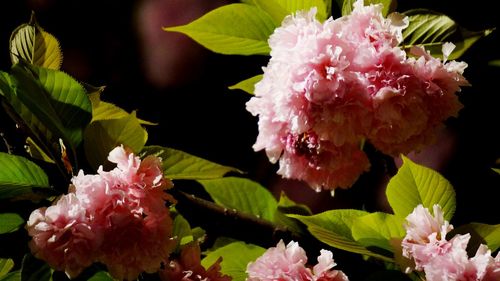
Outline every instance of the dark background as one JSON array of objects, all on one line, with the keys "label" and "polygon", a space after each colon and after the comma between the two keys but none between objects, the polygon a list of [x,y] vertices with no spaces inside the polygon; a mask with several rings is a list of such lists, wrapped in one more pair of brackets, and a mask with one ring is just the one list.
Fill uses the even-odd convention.
[{"label": "dark background", "polygon": [[[229,56],[214,54],[182,35],[164,32],[161,27],[187,23],[211,9],[231,2],[219,0],[146,0],[139,1],[123,0],[11,0],[1,2],[0,15],[0,69],[6,72],[11,65],[8,48],[10,33],[19,25],[28,21],[33,9],[41,26],[60,40],[64,57],[62,69],[79,80],[96,86],[107,85],[102,99],[116,104],[130,111],[137,110],[140,118],[160,123],[148,128],[150,144],[173,147],[218,163],[235,167],[248,172],[249,177],[260,182],[278,194],[278,190],[285,189],[293,199],[310,205],[315,212],[335,208],[364,208],[371,211],[388,208],[383,201],[383,187],[372,188],[379,183],[374,175],[364,175],[359,183],[349,190],[339,190],[333,199],[328,192],[316,193],[300,182],[283,180],[274,174],[278,166],[269,164],[264,152],[254,152],[252,147],[257,134],[257,119],[245,111],[245,103],[251,97],[240,91],[231,91],[226,87],[259,73],[269,58],[262,56]],[[500,29],[474,45],[461,59],[469,64],[464,74],[472,85],[458,94],[464,106],[458,118],[448,120],[448,129],[440,142],[414,159],[439,170],[455,187],[457,194],[457,209],[453,224],[457,225],[474,221],[493,224],[499,224],[497,193],[500,187],[500,177],[491,170],[500,154],[499,142],[500,68],[489,66],[488,62],[499,58]],[[429,8],[445,13],[469,30],[478,30],[500,26],[497,11],[490,2],[478,4],[468,1],[468,5],[459,4],[455,1],[420,1],[400,0],[397,10],[401,12],[412,8]]]}]

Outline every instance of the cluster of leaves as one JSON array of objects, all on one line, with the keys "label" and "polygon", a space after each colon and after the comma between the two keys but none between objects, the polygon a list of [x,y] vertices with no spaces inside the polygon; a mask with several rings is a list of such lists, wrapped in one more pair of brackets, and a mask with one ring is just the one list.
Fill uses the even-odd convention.
[{"label": "cluster of leaves", "polygon": [[[172,148],[146,145],[148,137],[145,125],[157,125],[138,118],[135,111],[130,113],[111,103],[100,100],[105,87],[95,87],[82,83],[60,70],[62,63],[62,53],[57,39],[38,25],[33,17],[30,22],[19,27],[12,34],[10,44],[12,68],[5,72],[0,70],[0,99],[3,109],[19,128],[27,151],[12,151],[6,136],[7,152],[0,152],[0,202],[8,202],[8,212],[0,211],[0,235],[23,234],[26,215],[15,208],[17,202],[32,201],[34,206],[48,206],[61,194],[66,192],[72,176],[81,168],[95,170],[100,165],[105,165],[108,152],[117,145],[124,144],[142,157],[153,155],[162,157],[164,175],[173,180],[176,186],[172,191],[179,203],[171,207],[174,218],[174,235],[179,238],[177,250],[194,241],[201,242],[215,232],[213,228],[218,228],[216,240],[205,253],[202,265],[209,266],[222,255],[222,271],[238,281],[246,279],[245,266],[263,253],[271,240],[275,244],[279,238],[295,239],[303,245],[311,240],[325,247],[332,247],[384,261],[391,268],[404,268],[405,263],[397,246],[405,234],[403,227],[404,218],[419,204],[429,207],[440,203],[447,219],[451,219],[455,209],[455,194],[449,182],[433,171],[405,159],[403,166],[387,187],[387,198],[395,214],[346,209],[313,214],[308,207],[294,202],[283,193],[278,201],[263,185],[243,177],[238,169],[217,164]],[[223,6],[186,25],[164,29],[185,33],[212,51],[224,54],[251,55],[269,55],[268,38],[286,16],[299,10],[317,7],[319,20],[326,20],[331,14],[332,6],[337,5],[343,16],[350,13],[353,1],[304,0],[298,1],[276,0],[243,0],[242,3]],[[424,45],[436,55],[445,41],[452,41],[458,46],[451,58],[458,57],[477,40],[492,30],[470,32],[460,27],[447,16],[426,10],[406,11],[411,24],[404,34],[403,46]],[[0,255],[0,280],[61,280],[65,275],[54,271],[46,264],[27,253],[19,264],[16,259],[5,257]],[[456,232],[469,232],[475,237],[474,241],[487,244],[493,251],[500,247],[500,226],[472,223],[456,228]],[[247,225],[251,235],[236,234],[208,219],[207,214],[220,216],[214,220],[225,219],[228,224],[239,222]],[[113,280],[99,265],[82,274],[81,280]],[[197,184],[208,197],[196,197],[179,188],[186,179]],[[230,87],[252,93],[254,84],[262,78],[260,74]],[[384,4],[386,14],[394,10],[396,0],[373,0],[366,2]],[[196,216],[204,220],[195,222]]]},{"label": "cluster of leaves", "polygon": [[[167,31],[181,32],[213,52],[231,55],[269,55],[270,49],[268,43],[268,38],[281,23],[286,16],[301,10],[308,10],[316,6],[318,20],[323,21],[332,15],[332,0],[304,0],[298,1],[276,0],[242,0],[242,2],[223,6],[213,10],[196,20],[186,25],[163,28]],[[459,57],[479,39],[490,34],[494,29],[487,29],[479,31],[470,31],[460,26],[452,19],[446,15],[427,9],[414,9],[403,12],[409,19],[409,27],[404,29],[402,47],[409,49],[413,46],[424,46],[434,56],[441,56],[442,45],[447,42],[452,42],[457,46],[448,59],[455,59]],[[256,75],[229,87],[231,89],[239,89],[253,95],[255,83],[262,79],[262,75]],[[382,4],[384,16],[394,11],[397,5],[397,0],[365,0],[365,4]],[[343,16],[352,13],[354,0],[336,0],[337,10]]]}]

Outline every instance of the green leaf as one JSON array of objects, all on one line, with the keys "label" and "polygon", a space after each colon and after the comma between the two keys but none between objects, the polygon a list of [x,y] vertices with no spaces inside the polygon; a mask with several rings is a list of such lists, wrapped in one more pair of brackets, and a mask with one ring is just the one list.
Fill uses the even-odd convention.
[{"label": "green leaf", "polygon": [[307,225],[309,232],[315,237],[322,242],[333,247],[355,253],[376,257],[388,261],[392,261],[392,259],[382,255],[372,252],[354,240],[351,231],[354,221],[359,217],[367,215],[368,213],[364,211],[351,209],[335,209],[311,216],[289,215],[288,216],[297,219]]},{"label": "green leaf", "polygon": [[254,261],[264,253],[267,249],[251,244],[247,244],[243,242],[234,242],[209,253],[200,263],[206,268],[207,268],[214,264],[222,256],[221,269],[221,273],[231,276],[233,281],[245,281],[247,276],[246,271],[248,263]]},{"label": "green leaf", "polygon": [[48,178],[44,171],[37,165],[23,157],[0,152],[0,199],[20,198],[24,198],[35,195],[39,196],[41,191],[45,189],[51,190],[49,185]]},{"label": "green leaf", "polygon": [[[8,233],[16,231],[20,226],[24,224],[24,220],[17,214],[13,213],[0,213],[0,234]],[[1,264],[0,262],[0,266],[1,268]]]},{"label": "green leaf", "polygon": [[162,158],[162,166],[165,176],[170,179],[209,179],[220,178],[229,172],[243,173],[236,168],[220,165],[212,162],[172,148],[157,146],[146,146],[141,153],[141,157],[144,157],[148,155],[154,155]]},{"label": "green leaf", "polygon": [[271,16],[276,26],[280,26],[284,18],[288,15],[294,14],[299,11],[309,11],[312,7],[316,7],[317,11],[316,18],[320,21],[326,20],[329,15],[329,10],[327,10],[327,3],[322,0],[253,0],[255,5],[262,9]]},{"label": "green leaf", "polygon": [[405,218],[420,204],[432,211],[434,203],[440,205],[446,220],[450,221],[455,211],[456,205],[455,192],[451,184],[442,176],[437,172],[433,170],[415,163],[403,156],[403,164],[395,176],[389,182],[386,191],[387,199],[395,214],[400,217]]},{"label": "green leaf", "polygon": [[265,55],[269,54],[270,50],[267,41],[270,35],[273,33],[275,26],[271,17],[264,11],[254,6],[245,4],[228,4],[211,11],[200,18],[186,25],[173,27],[164,28],[164,30],[184,33],[200,44],[214,52],[223,54],[252,55],[258,54]]},{"label": "green leaf", "polygon": [[352,228],[352,235],[354,239],[362,245],[370,249],[373,247],[377,247],[388,251],[392,253],[394,252],[390,243],[391,239],[404,237],[406,233],[403,227],[403,219],[394,215],[380,212],[376,212],[368,215],[359,217],[355,219]]},{"label": "green leaf", "polygon": [[[396,1],[392,0],[364,0],[365,7],[366,5],[375,4],[382,4],[383,8],[382,9],[382,13],[384,17],[388,15],[391,12],[395,10]],[[343,16],[351,14],[353,10],[353,4],[358,0],[344,0],[342,4],[342,14]]]},{"label": "green leaf", "polygon": [[492,168],[492,170],[498,174],[500,174],[500,169],[496,168]]},{"label": "green leaf", "polygon": [[47,281],[51,280],[51,274],[52,276],[51,268],[44,262],[36,258],[30,254],[24,256],[22,263],[21,276],[21,281]]},{"label": "green leaf", "polygon": [[442,56],[442,45],[447,42],[455,43],[456,47],[447,59],[453,60],[458,58],[479,39],[490,34],[494,29],[487,29],[479,31],[470,31],[459,26],[454,20],[443,14],[434,11],[423,9],[408,10],[404,14],[409,17],[409,26],[403,32],[403,40],[402,45],[408,49],[414,45],[423,46],[434,56]]},{"label": "green leaf", "polygon": [[101,120],[93,122],[87,127],[84,133],[84,143],[85,153],[88,161],[94,169],[96,169],[107,161],[107,157],[110,151],[116,147],[122,144],[136,153],[141,151],[147,140],[147,132],[141,125],[134,112],[127,116],[119,119],[105,120]]},{"label": "green leaf", "polygon": [[31,21],[29,24],[24,24],[15,29],[10,38],[10,50],[12,63],[15,64],[19,62],[19,57],[34,65],[57,70],[59,69],[62,63],[62,52],[58,40],[52,35],[41,28],[35,21],[33,15]]},{"label": "green leaf", "polygon": [[277,201],[269,191],[258,183],[248,179],[233,177],[228,177],[224,178],[203,180],[197,180],[203,186],[217,204],[221,205],[226,208],[235,209],[244,213],[251,214],[269,221],[273,221],[277,206]]},{"label": "green leaf", "polygon": [[278,208],[274,218],[274,222],[279,225],[284,226],[291,230],[299,235],[305,234],[305,230],[304,226],[301,222],[294,218],[288,217],[287,214],[295,214],[307,216],[312,215],[312,213],[308,206],[302,204],[298,204],[287,197],[285,193],[282,191],[278,204]]},{"label": "green leaf", "polygon": [[[0,259],[0,278],[8,274],[9,271],[14,267],[14,263],[12,259],[2,259],[4,258]],[[1,223],[1,218],[0,221]]]},{"label": "green leaf", "polygon": [[[100,99],[100,95],[102,90],[93,93],[88,96],[92,104],[92,121],[119,119],[131,115],[127,111],[111,103],[105,102]],[[141,125],[156,125],[158,124],[146,120],[138,119]]]},{"label": "green leaf", "polygon": [[0,281],[21,281],[21,273],[18,269],[17,271],[11,272],[6,275],[2,277],[0,277]]},{"label": "green leaf", "polygon": [[100,271],[96,273],[93,276],[86,280],[89,281],[112,281],[116,280],[112,278],[108,272],[104,271]]},{"label": "green leaf", "polygon": [[174,219],[173,224],[173,230],[172,237],[176,238],[178,246],[182,246],[187,244],[193,241],[194,239],[189,222],[181,215],[177,213]]},{"label": "green leaf", "polygon": [[472,223],[463,225],[455,229],[450,232],[450,236],[452,237],[456,234],[462,234],[471,233],[471,239],[468,246],[473,245],[477,248],[481,244],[486,244],[491,251],[494,252],[500,248],[500,224],[495,225],[491,225],[480,223]]},{"label": "green leaf", "polygon": [[236,89],[242,90],[248,93],[253,95],[254,94],[255,84],[261,80],[262,80],[263,76],[263,74],[260,74],[242,81],[236,84],[229,87],[229,89],[233,90]]},{"label": "green leaf", "polygon": [[30,67],[35,76],[50,96],[51,104],[65,129],[66,136],[74,147],[78,146],[82,140],[83,130],[92,119],[92,105],[83,86],[73,78],[64,72],[45,68],[35,67]]}]

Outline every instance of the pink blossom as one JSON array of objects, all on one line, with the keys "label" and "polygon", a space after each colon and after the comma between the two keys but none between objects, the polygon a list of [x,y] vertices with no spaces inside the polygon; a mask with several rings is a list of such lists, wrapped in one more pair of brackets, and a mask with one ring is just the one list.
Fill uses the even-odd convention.
[{"label": "pink blossom", "polygon": [[173,183],[163,177],[160,158],[149,156],[142,160],[121,146],[112,150],[109,155],[109,161],[118,164],[116,168],[108,172],[100,167],[97,175],[85,175],[82,170],[72,180],[68,195],[63,196],[53,207],[37,210],[33,213],[28,226],[29,233],[33,236],[32,249],[36,256],[46,260],[57,269],[64,270],[71,276],[75,276],[84,268],[94,262],[101,262],[106,265],[112,276],[118,279],[135,280],[140,273],[144,271],[149,273],[156,272],[172,250],[175,242],[171,239],[172,231],[172,222],[169,211],[165,204],[165,200],[174,200],[163,191]]},{"label": "pink blossom", "polygon": [[33,238],[30,242],[29,246],[34,256],[45,261],[53,268],[57,270],[65,271],[68,276],[75,277],[84,269],[93,263],[96,257],[96,252],[101,244],[103,237],[101,229],[93,226],[88,212],[83,208],[75,194],[71,193],[60,197],[55,204],[47,208],[41,208],[32,212],[27,223],[28,234]]},{"label": "pink blossom", "polygon": [[470,234],[458,234],[449,240],[446,240],[446,234],[454,227],[444,220],[442,211],[438,205],[434,205],[434,216],[431,215],[427,208],[420,205],[407,217],[405,226],[407,233],[402,243],[403,256],[412,259],[415,263],[415,270],[425,272],[426,281],[488,281],[497,280],[500,275],[500,257],[493,258],[490,251],[486,245],[481,245],[478,249],[474,257],[469,258],[466,250],[471,237]]},{"label": "pink blossom", "polygon": [[[285,18],[269,39],[271,57],[264,71],[263,79],[255,85],[255,95],[247,104],[247,110],[258,117],[259,134],[253,147],[256,151],[264,149],[271,162],[280,162],[279,172],[283,177],[304,180],[316,189],[332,189],[351,186],[369,166],[366,156],[360,148],[364,140],[368,140],[378,149],[387,154],[396,155],[419,149],[433,140],[436,131],[447,117],[456,116],[461,106],[455,93],[468,84],[462,74],[467,64],[445,61],[453,47],[445,45],[446,56],[444,61],[433,58],[426,52],[416,54],[419,58],[407,58],[406,53],[398,46],[402,41],[402,30],[408,26],[408,19],[395,12],[387,18],[382,17],[381,5],[364,6],[362,0],[357,0],[352,14],[334,20],[330,18],[322,23],[315,18],[316,10],[302,11]],[[355,162],[344,161],[343,156],[354,156]],[[308,149],[297,149],[297,144]],[[331,161],[325,159],[339,157]]]},{"label": "pink blossom", "polygon": [[220,272],[221,268],[220,264],[223,258],[220,258],[212,265],[207,269],[202,266],[200,258],[201,252],[200,248],[197,242],[193,242],[184,246],[178,259],[171,260],[159,274],[161,280],[166,281],[229,281],[233,279],[230,276],[224,275]]},{"label": "pink blossom", "polygon": [[341,271],[331,269],[336,265],[333,260],[331,251],[321,250],[321,254],[318,258],[318,264],[314,266],[312,270],[306,266],[307,258],[305,251],[301,248],[297,242],[291,241],[286,247],[282,239],[275,247],[271,247],[260,257],[254,262],[248,264],[247,269],[248,276],[247,281],[295,280],[312,281],[347,281],[348,277]]}]

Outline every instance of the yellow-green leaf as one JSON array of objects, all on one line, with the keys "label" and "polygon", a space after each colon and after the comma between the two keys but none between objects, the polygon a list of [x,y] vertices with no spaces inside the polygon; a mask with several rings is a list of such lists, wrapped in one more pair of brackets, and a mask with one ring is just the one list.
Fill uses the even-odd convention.
[{"label": "yellow-green leaf", "polygon": [[198,19],[186,25],[173,27],[166,27],[164,30],[184,33],[205,47],[214,52],[223,54],[252,55],[258,54],[265,55],[269,54],[270,49],[268,45],[267,40],[274,30],[275,25],[271,17],[264,11],[254,6],[245,4],[232,4],[223,6],[211,11]]},{"label": "yellow-green leaf", "polygon": [[[17,214],[13,213],[0,213],[0,234],[8,233],[16,231],[20,226],[24,224],[24,220]],[[0,264],[0,273],[1,271],[1,262]]]},{"label": "yellow-green leaf", "polygon": [[158,146],[147,146],[142,150],[141,155],[143,157],[150,155],[154,155],[162,158],[162,168],[166,177],[170,179],[209,179],[220,178],[230,172],[242,173],[241,171],[235,168],[218,164],[182,151],[171,148]]},{"label": "yellow-green leaf", "polygon": [[408,49],[415,45],[419,46],[423,46],[434,56],[438,57],[442,56],[442,47],[445,42],[453,42],[456,46],[452,53],[447,58],[451,60],[458,58],[478,40],[483,37],[487,36],[493,32],[495,28],[478,31],[470,31],[461,27],[452,19],[446,15],[434,11],[423,9],[408,10],[404,14],[409,17],[409,26],[403,32],[403,39],[402,46]]},{"label": "yellow-green leaf", "polygon": [[359,217],[354,220],[352,231],[353,238],[362,245],[374,251],[373,246],[393,253],[394,251],[390,243],[391,239],[396,239],[403,238],[406,233],[403,227],[403,218],[398,217],[391,214],[376,212],[368,215]]},{"label": "yellow-green leaf", "polygon": [[237,241],[239,242],[234,242],[210,252],[201,262],[201,263],[206,269],[212,265],[222,256],[221,269],[221,273],[231,276],[233,281],[245,281],[247,276],[246,271],[248,263],[254,261],[264,253],[266,249],[252,244],[248,244]]},{"label": "yellow-green leaf", "polygon": [[12,259],[2,259],[4,258],[0,259],[0,278],[4,276],[14,267],[14,263]]},{"label": "yellow-green leaf", "polygon": [[13,64],[19,63],[19,57],[34,65],[56,70],[60,69],[62,62],[62,54],[59,42],[53,35],[45,31],[35,22],[33,16],[30,23],[22,25],[15,29],[11,36],[10,43],[11,59]]},{"label": "yellow-green leaf", "polygon": [[224,177],[224,178],[205,180],[198,180],[214,200],[218,204],[229,209],[234,209],[241,212],[254,215],[272,222],[278,205],[276,200],[273,196],[270,191],[258,183],[249,179],[233,177]]},{"label": "yellow-green leaf", "polygon": [[255,84],[261,80],[262,80],[263,76],[263,74],[260,74],[244,80],[236,84],[229,87],[230,90],[238,89],[242,90],[248,93],[253,95],[254,94]]},{"label": "yellow-green leaf", "polygon": [[94,169],[98,169],[99,165],[103,165],[107,163],[107,157],[110,151],[117,146],[122,144],[129,148],[136,153],[140,152],[146,143],[148,135],[146,131],[141,125],[134,112],[123,118],[108,120],[101,120],[93,122],[87,127],[84,133],[84,143],[85,153],[88,161]]},{"label": "yellow-green leaf", "polygon": [[403,164],[395,176],[389,182],[386,191],[387,199],[395,214],[401,218],[405,218],[420,204],[427,208],[432,209],[434,204],[439,204],[444,214],[444,218],[449,221],[452,217],[455,211],[456,205],[455,192],[450,182],[437,172],[433,170],[415,163],[403,156]]},{"label": "yellow-green leaf", "polygon": [[[100,99],[101,92],[95,92],[91,94],[90,93],[89,97],[92,104],[92,121],[119,119],[124,117],[128,117],[129,113],[123,109],[111,103],[105,102]],[[145,125],[156,125],[158,124],[149,121],[143,120],[138,118],[140,124]]]}]

